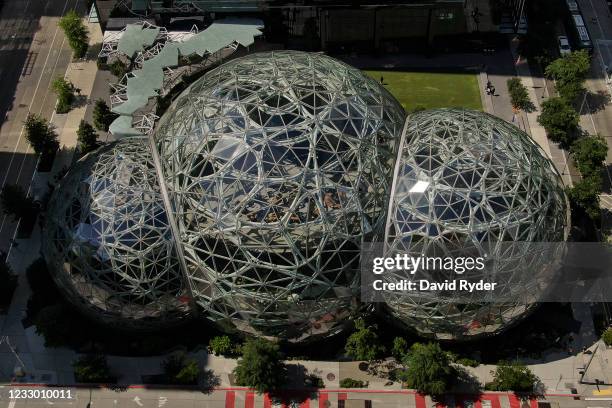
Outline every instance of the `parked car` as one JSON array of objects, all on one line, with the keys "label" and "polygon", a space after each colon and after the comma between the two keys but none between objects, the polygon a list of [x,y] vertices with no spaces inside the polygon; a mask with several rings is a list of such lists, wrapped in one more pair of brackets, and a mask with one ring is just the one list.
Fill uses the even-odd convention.
[{"label": "parked car", "polygon": [[569,44],[568,38],[565,36],[559,36],[558,39],[559,53],[560,51],[561,56],[567,55],[567,54],[571,53],[571,48]]}]

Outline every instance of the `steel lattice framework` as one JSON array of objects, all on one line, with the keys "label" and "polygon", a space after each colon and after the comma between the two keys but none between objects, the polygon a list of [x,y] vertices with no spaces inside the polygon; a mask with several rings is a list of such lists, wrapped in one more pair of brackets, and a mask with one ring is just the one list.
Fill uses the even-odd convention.
[{"label": "steel lattice framework", "polygon": [[300,340],[314,334],[332,334],[358,304],[360,247],[364,238],[372,239],[381,232],[394,156],[393,147],[401,132],[404,116],[402,108],[382,86],[359,71],[325,55],[296,52],[276,52],[252,55],[229,62],[206,74],[181,95],[161,120],[155,138],[185,251],[189,274],[197,300],[212,320],[255,334]]},{"label": "steel lattice framework", "polygon": [[[486,256],[486,267],[480,275],[471,273],[468,279],[475,280],[486,278],[503,286],[493,300],[481,294],[462,294],[458,291],[429,293],[385,292],[388,310],[402,322],[422,333],[444,339],[459,339],[497,332],[523,316],[553,280],[560,248],[556,246],[548,247],[546,243],[566,241],[569,229],[569,212],[561,178],[541,149],[527,135],[511,124],[485,113],[455,109],[442,109],[414,114],[408,117],[394,176],[385,241],[387,257],[403,252],[416,256]],[[455,272],[430,271],[424,278],[439,282],[458,278]]]},{"label": "steel lattice framework", "polygon": [[48,206],[43,251],[56,281],[75,303],[82,305],[85,311],[112,324],[127,325],[139,328],[153,328],[175,323],[189,315],[188,292],[181,274],[166,211],[161,200],[158,182],[147,142],[140,137],[109,144],[78,162],[61,182]]}]

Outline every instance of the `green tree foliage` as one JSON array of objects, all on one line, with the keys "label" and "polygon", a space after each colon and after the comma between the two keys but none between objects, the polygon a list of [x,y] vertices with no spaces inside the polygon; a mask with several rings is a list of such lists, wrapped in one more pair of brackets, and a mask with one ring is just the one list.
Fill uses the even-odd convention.
[{"label": "green tree foliage", "polygon": [[361,380],[357,380],[352,378],[344,378],[340,380],[339,384],[341,388],[363,388],[367,387],[367,383]]},{"label": "green tree foliage", "polygon": [[597,173],[594,173],[582,178],[579,182],[575,183],[573,187],[568,190],[568,195],[573,204],[585,211],[585,212],[591,219],[596,220],[600,219],[601,213],[599,202],[599,195],[602,189],[602,179],[601,175]]},{"label": "green tree foliage", "polygon": [[608,327],[604,332],[603,331],[602,338],[604,342],[607,346],[612,346],[612,328]]},{"label": "green tree foliage", "polygon": [[405,355],[409,352],[409,348],[408,343],[404,338],[400,337],[395,337],[393,342],[392,351],[392,355],[396,360],[397,361],[402,361]]},{"label": "green tree foliage", "polygon": [[430,343],[426,344],[414,343],[411,348],[409,353],[404,357],[403,363],[407,370],[401,375],[411,389],[413,388],[424,394],[433,395],[439,395],[448,391],[453,379],[455,375],[455,371],[451,364],[447,353],[441,349],[437,343]]},{"label": "green tree foliage", "polygon": [[13,216],[15,220],[22,218],[34,217],[37,211],[37,207],[32,198],[27,195],[25,190],[21,186],[13,184],[6,184],[0,193],[0,202],[4,213]]},{"label": "green tree foliage", "polygon": [[97,148],[97,134],[94,128],[88,123],[81,119],[79,126],[77,130],[77,139],[79,148],[82,153],[85,154]]},{"label": "green tree foliage", "polygon": [[379,357],[384,351],[384,347],[380,344],[378,336],[376,332],[376,326],[366,326],[364,319],[357,319],[355,322],[355,327],[356,331],[351,334],[347,340],[345,347],[345,351],[347,355],[355,360],[363,360],[372,361]]},{"label": "green tree foliage", "polygon": [[186,357],[185,353],[181,352],[178,352],[171,355],[162,363],[162,367],[166,376],[166,380],[171,384],[192,385],[196,385],[200,373],[200,369],[196,361]]},{"label": "green tree foliage", "polygon": [[587,177],[592,174],[601,172],[606,158],[608,149],[605,139],[598,135],[594,136],[583,137],[576,140],[572,145],[570,149],[570,153],[583,177]]},{"label": "green tree foliage", "polygon": [[89,38],[88,37],[88,31],[78,14],[73,10],[71,10],[61,18],[58,24],[63,31],[73,52],[73,56],[76,58],[82,58],[87,51]]},{"label": "green tree foliage", "polygon": [[58,138],[52,125],[47,120],[36,114],[29,114],[24,122],[26,134],[26,138],[36,154],[51,154],[59,148]]},{"label": "green tree foliage", "polygon": [[95,103],[93,111],[93,123],[96,129],[106,131],[108,131],[110,125],[115,119],[118,116],[112,112],[106,103],[103,99],[98,99]]},{"label": "green tree foliage", "polygon": [[120,60],[116,60],[109,65],[109,69],[112,74],[119,79],[123,78],[123,77],[128,71],[128,67]]},{"label": "green tree foliage", "polygon": [[533,392],[535,387],[539,381],[539,378],[531,372],[529,368],[523,364],[516,362],[511,363],[505,362],[499,362],[496,369],[490,373],[493,375],[493,381],[487,385],[487,389],[491,390],[502,391],[527,392]]},{"label": "green tree foliage", "polygon": [[240,348],[239,345],[233,345],[231,340],[229,336],[224,335],[222,336],[216,336],[209,341],[209,350],[217,356],[221,355],[224,356],[230,356],[234,355],[238,353]]},{"label": "green tree foliage", "polygon": [[545,74],[550,78],[554,79],[556,84],[556,88],[560,95],[568,101],[571,102],[584,91],[583,85],[588,73],[590,69],[590,56],[586,50],[579,50],[571,53],[555,60],[546,67]]},{"label": "green tree foliage", "polygon": [[75,378],[78,383],[114,383],[116,380],[111,373],[107,363],[106,357],[103,355],[85,355],[73,362]]},{"label": "green tree foliage", "polygon": [[43,307],[37,314],[34,321],[36,328],[36,333],[45,337],[45,347],[60,347],[65,346],[69,343],[72,332],[76,329],[70,317],[71,313],[63,304],[59,303]]},{"label": "green tree foliage", "polygon": [[514,108],[529,112],[529,111],[533,110],[534,106],[529,97],[529,95],[526,87],[524,86],[519,78],[514,77],[507,80],[507,85],[511,100],[512,105]]},{"label": "green tree foliage", "polygon": [[538,121],[545,129],[549,138],[553,141],[560,144],[563,148],[568,149],[576,137],[578,123],[579,117],[575,110],[562,98],[550,98],[542,104],[542,112],[538,119]]},{"label": "green tree foliage", "polygon": [[250,339],[242,346],[242,356],[238,361],[237,367],[233,370],[238,385],[254,387],[258,392],[274,391],[279,388],[286,380],[286,367],[282,360],[282,356],[278,345],[264,339]]},{"label": "green tree foliage", "polygon": [[70,112],[71,106],[75,99],[75,88],[73,84],[64,78],[60,76],[55,79],[52,83],[52,88],[56,94],[58,99],[57,100],[56,112],[60,114]]}]

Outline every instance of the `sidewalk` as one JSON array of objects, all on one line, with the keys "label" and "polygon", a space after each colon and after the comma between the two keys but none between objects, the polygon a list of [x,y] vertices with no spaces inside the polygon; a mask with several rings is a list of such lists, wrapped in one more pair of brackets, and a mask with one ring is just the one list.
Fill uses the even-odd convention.
[{"label": "sidewalk", "polygon": [[[17,240],[17,244],[11,248],[8,260],[13,270],[18,276],[18,286],[7,314],[0,316],[0,335],[9,336],[12,345],[26,365],[27,381],[46,383],[74,383],[72,364],[76,355],[73,351],[64,349],[47,349],[41,336],[37,335],[33,326],[25,328],[21,321],[25,317],[30,291],[25,274],[25,269],[40,256],[40,229],[37,225],[29,239]],[[51,171],[47,173],[35,173],[32,185],[34,195],[47,190],[47,183],[53,181],[53,177],[71,164],[77,142],[76,130],[88,107],[87,98],[91,93],[97,70],[96,60],[71,62],[68,67],[65,78],[81,89],[81,102],[66,114],[52,114],[51,121],[55,126],[59,137],[60,149],[56,155]],[[6,345],[0,345],[0,378],[7,379],[11,377],[16,364],[15,358]],[[102,42],[102,33],[98,25],[85,22],[89,30],[90,45]]]}]

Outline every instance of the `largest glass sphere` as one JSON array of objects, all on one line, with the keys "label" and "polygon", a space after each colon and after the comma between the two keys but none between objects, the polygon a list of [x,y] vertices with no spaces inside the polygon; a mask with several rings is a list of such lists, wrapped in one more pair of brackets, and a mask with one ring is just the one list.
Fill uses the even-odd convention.
[{"label": "largest glass sphere", "polygon": [[[558,243],[567,239],[569,225],[567,202],[561,179],[551,162],[529,136],[516,127],[498,118],[485,113],[458,109],[440,109],[414,114],[408,117],[395,171],[386,236],[386,257],[404,253],[412,256],[485,258],[485,270],[457,275],[455,271],[419,271],[417,278],[440,282],[462,279],[496,282],[499,286],[494,293],[468,293],[457,291],[388,292],[384,295],[388,309],[397,320],[424,335],[444,339],[468,339],[501,331],[520,319],[549,289],[558,270],[555,262],[563,249]],[[387,277],[390,281],[405,278],[405,274]]]},{"label": "largest glass sphere", "polygon": [[313,335],[334,333],[358,304],[360,247],[365,238],[372,239],[381,229],[387,204],[388,182],[393,164],[395,140],[399,139],[404,120],[403,109],[382,86],[359,71],[325,55],[296,52],[274,52],[251,55],[231,61],[207,73],[183,92],[163,116],[155,134],[166,182],[172,197],[193,289],[199,303],[213,321],[253,334],[301,340]]}]

